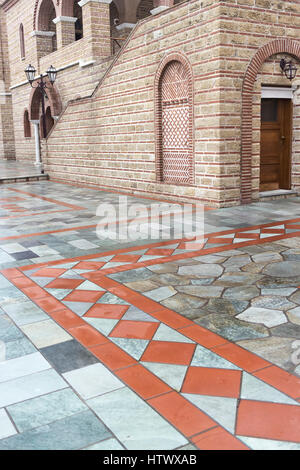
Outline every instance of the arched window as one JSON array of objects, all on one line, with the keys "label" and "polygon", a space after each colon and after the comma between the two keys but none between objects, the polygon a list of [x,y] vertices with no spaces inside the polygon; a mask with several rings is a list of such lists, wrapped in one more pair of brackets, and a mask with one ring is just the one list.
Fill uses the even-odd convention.
[{"label": "arched window", "polygon": [[183,55],[176,53],[168,60],[163,61],[159,69],[156,79],[156,145],[157,177],[158,181],[166,183],[188,185],[193,184],[194,178],[193,137],[193,91],[192,74],[190,66],[187,60]]},{"label": "arched window", "polygon": [[40,5],[37,23],[37,27],[38,31],[43,31],[48,32],[53,34],[50,36],[45,36],[43,40],[42,53],[41,57],[57,50],[56,25],[52,22],[56,17],[55,7],[52,0],[42,0]]},{"label": "arched window", "polygon": [[24,33],[24,29],[23,24],[20,24],[19,31],[20,49],[21,60],[25,58],[25,48]]},{"label": "arched window", "polygon": [[141,0],[138,6],[136,16],[137,20],[140,20],[146,17],[151,16],[151,11],[154,7],[153,2],[153,0]]},{"label": "arched window", "polygon": [[74,18],[77,18],[77,20],[75,24],[75,41],[79,40],[83,38],[83,25],[82,12],[82,8],[79,6],[77,1],[75,1],[74,4]]},{"label": "arched window", "polygon": [[122,39],[123,38],[119,39],[120,32],[117,29],[117,25],[119,24],[120,18],[119,12],[117,7],[113,0],[110,5],[110,26],[111,40],[112,54],[114,54],[119,51],[122,45]]},{"label": "arched window", "polygon": [[29,138],[31,137],[31,125],[29,119],[29,114],[27,109],[26,111],[25,109],[23,118],[24,124],[24,137]]}]

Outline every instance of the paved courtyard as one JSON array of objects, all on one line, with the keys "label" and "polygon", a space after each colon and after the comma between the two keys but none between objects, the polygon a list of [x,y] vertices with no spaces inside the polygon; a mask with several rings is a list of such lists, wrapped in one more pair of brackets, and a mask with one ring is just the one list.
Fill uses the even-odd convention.
[{"label": "paved courtyard", "polygon": [[[117,208],[120,194],[116,193],[46,181],[1,185],[0,193],[0,449],[66,449],[131,450],[300,449],[300,197],[261,202],[241,207],[205,211],[205,235],[203,241],[187,242],[183,239],[161,240],[165,227],[157,221],[157,239],[110,240],[98,237],[95,230],[100,220],[96,213],[98,205],[109,204]],[[154,201],[128,196],[128,203],[149,207]]]}]

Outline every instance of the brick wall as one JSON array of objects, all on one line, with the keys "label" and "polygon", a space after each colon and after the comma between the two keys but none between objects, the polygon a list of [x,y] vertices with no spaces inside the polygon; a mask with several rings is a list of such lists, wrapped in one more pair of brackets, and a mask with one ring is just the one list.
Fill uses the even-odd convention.
[{"label": "brick wall", "polygon": [[[241,140],[241,109],[243,81],[251,59],[262,46],[275,39],[287,36],[292,39],[299,39],[300,7],[298,3],[291,2],[256,0],[237,0],[229,2],[192,1],[181,4],[156,17],[144,20],[134,31],[129,42],[97,91],[92,100],[69,106],[47,142],[47,167],[52,177],[78,182],[114,187],[136,193],[184,199],[195,198],[216,206],[228,206],[240,203]],[[195,183],[191,186],[177,186],[170,184],[157,183],[155,165],[154,101],[154,78],[160,62],[166,55],[177,51],[183,52],[192,66],[194,81]],[[259,148],[259,109],[260,83],[270,65],[266,63],[256,81],[253,96],[254,103],[253,114],[253,134],[252,179],[253,199],[258,197]],[[267,74],[267,83],[278,83],[278,62],[274,62],[274,75]],[[293,153],[295,162],[298,138],[297,120],[295,121]],[[299,182],[295,167],[293,179],[294,186]]]}]

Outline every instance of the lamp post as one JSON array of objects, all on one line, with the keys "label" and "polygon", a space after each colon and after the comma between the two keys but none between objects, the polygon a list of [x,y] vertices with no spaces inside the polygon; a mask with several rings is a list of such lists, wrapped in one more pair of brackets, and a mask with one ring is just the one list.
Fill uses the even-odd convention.
[{"label": "lamp post", "polygon": [[[43,135],[45,139],[47,136],[46,122],[45,103],[46,89],[49,88],[46,83],[42,74],[40,76],[36,87],[33,86],[33,81],[34,83],[36,70],[30,63],[26,68],[25,71],[26,76],[32,88],[37,88],[41,91],[42,113]],[[57,70],[51,65],[46,72],[47,75],[51,84],[52,86],[56,80]]]}]

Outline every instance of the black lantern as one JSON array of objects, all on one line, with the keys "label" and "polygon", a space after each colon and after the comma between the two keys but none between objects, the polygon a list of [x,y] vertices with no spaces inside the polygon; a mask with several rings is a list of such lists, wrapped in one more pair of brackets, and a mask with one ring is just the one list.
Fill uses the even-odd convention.
[{"label": "black lantern", "polygon": [[292,80],[296,77],[297,69],[296,65],[291,61],[293,60],[287,61],[287,60],[283,58],[280,62],[280,66],[283,72],[284,72],[287,79]]},{"label": "black lantern", "polygon": [[25,71],[27,78],[30,84],[32,84],[34,80],[35,76],[36,70],[30,63],[26,68]]},{"label": "black lantern", "polygon": [[56,79],[57,71],[52,65],[51,65],[47,71],[48,72],[46,72],[51,83],[53,85]]},{"label": "black lantern", "polygon": [[[43,137],[46,138],[47,136],[46,120],[45,105],[45,98],[47,98],[47,94],[46,90],[52,88],[46,85],[50,83],[44,80],[43,74],[40,75],[36,82],[35,86],[33,86],[33,81],[34,83],[36,70],[30,63],[25,70],[26,75],[29,82],[32,88],[39,89],[41,94],[42,114],[42,119]],[[56,79],[57,71],[51,64],[46,73],[50,82],[52,86]]]}]

